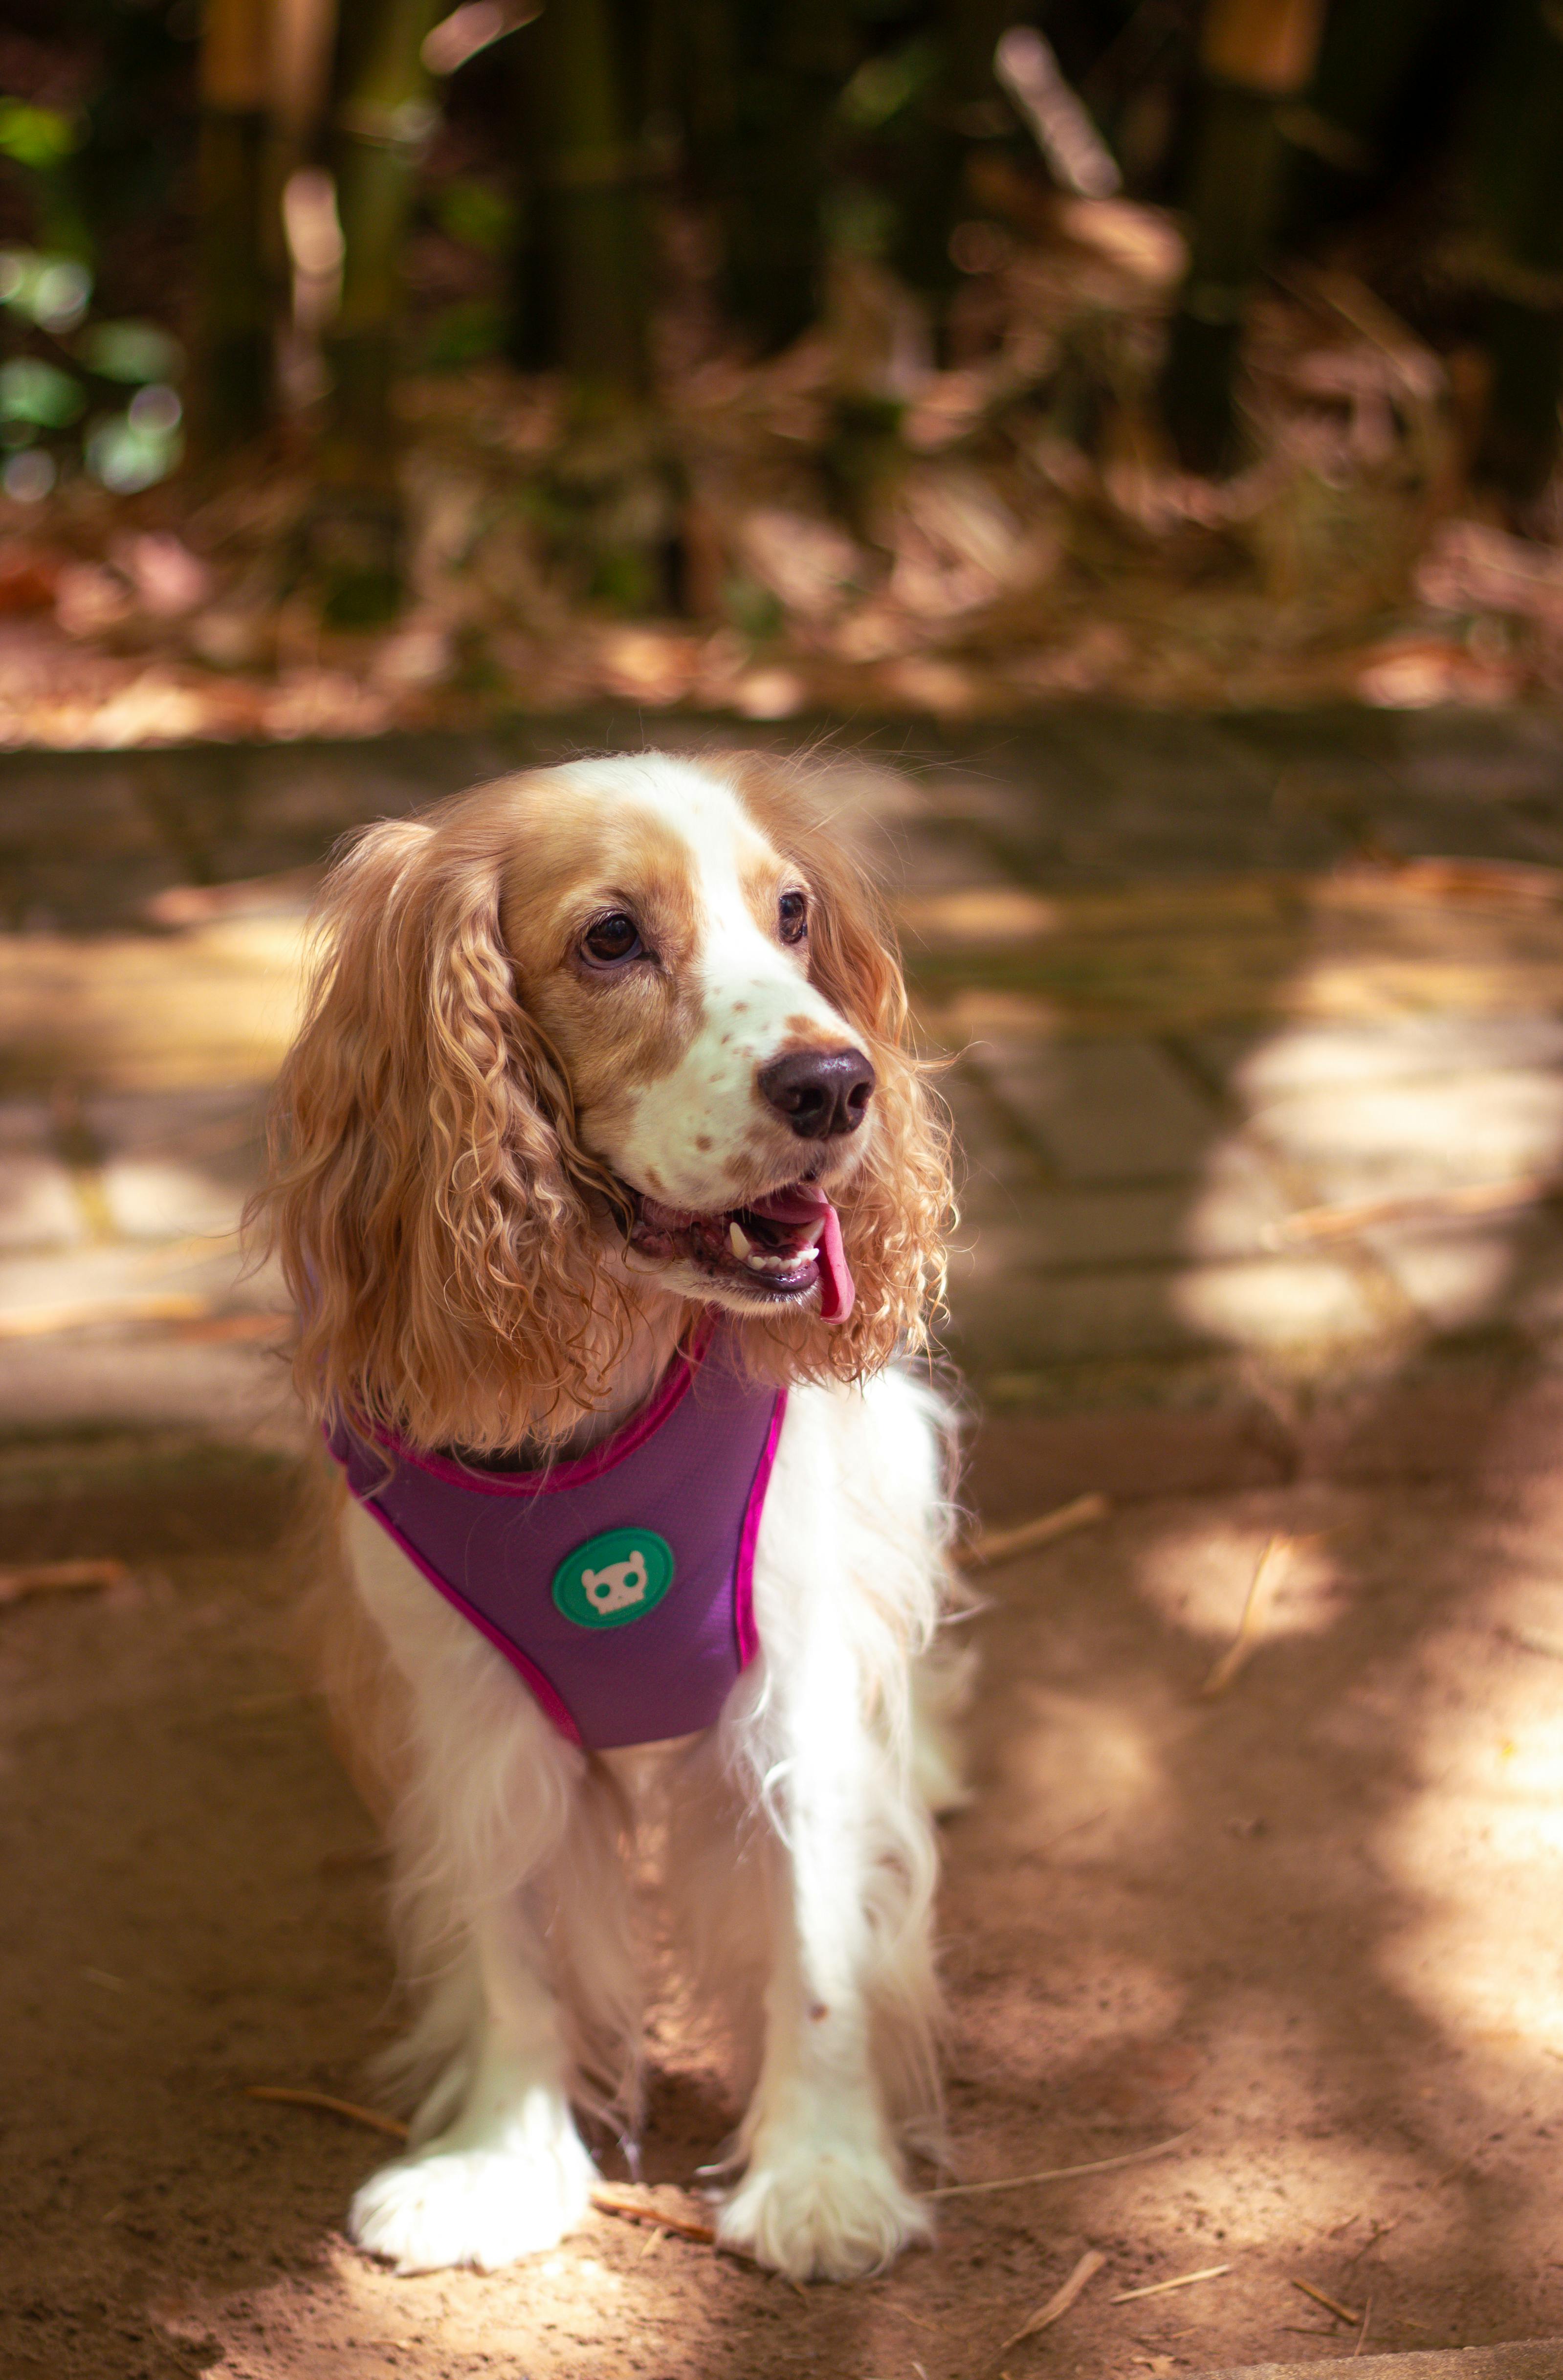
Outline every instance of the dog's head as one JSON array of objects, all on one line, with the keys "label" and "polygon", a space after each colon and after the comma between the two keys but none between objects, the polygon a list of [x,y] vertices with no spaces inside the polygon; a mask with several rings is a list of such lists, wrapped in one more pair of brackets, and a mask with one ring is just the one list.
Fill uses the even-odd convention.
[{"label": "dog's head", "polygon": [[870,892],[801,776],[748,758],[695,760],[644,755],[581,762],[484,786],[414,821],[370,828],[333,869],[321,900],[320,952],[309,1014],[279,1086],[270,1219],[301,1315],[300,1380],[313,1399],[340,1400],[426,1442],[493,1443],[561,1426],[599,1398],[637,1293],[721,1305],[743,1318],[753,1352],[778,1372],[861,1377],[919,1331],[939,1280],[939,1233],[947,1193],[943,1142],[906,1043],[900,970]]}]

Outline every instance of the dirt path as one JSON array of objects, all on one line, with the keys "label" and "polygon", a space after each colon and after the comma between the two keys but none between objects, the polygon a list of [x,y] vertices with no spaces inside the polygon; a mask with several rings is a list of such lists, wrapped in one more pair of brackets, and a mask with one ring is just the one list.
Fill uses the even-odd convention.
[{"label": "dirt path", "polygon": [[[1369,2318],[1370,2347],[1428,2347],[1563,2329],[1563,1919],[1560,1910],[1563,1490],[1539,1466],[1563,1419],[1556,1390],[1448,1406],[1464,1468],[1430,1482],[1404,1445],[1397,1472],[1154,1497],[992,1577],[974,1807],[947,1828],[951,2133],[962,2181],[1111,2158],[1186,2132],[1169,2155],[1093,2178],[946,2200],[938,2246],[859,2289],[794,2290],[704,2248],[598,2216],[557,2252],[503,2276],[394,2279],[348,2249],[339,2228],[349,2193],[378,2155],[373,2136],[327,2117],[246,2099],[247,2082],[296,2082],[357,2097],[390,2011],[374,1844],[283,1658],[287,1565],[274,1546],[288,1466],[134,1439],[13,1447],[0,1480],[6,1552],[117,1552],[136,1565],[130,1585],[0,1613],[8,2139],[0,2247],[5,2370],[55,2380],[138,2380],[209,2368],[247,2380],[407,2373],[579,2380],[996,2378],[1177,2372],[1268,2357],[1348,2355],[1359,2335],[1292,2285],[1303,2279]],[[645,2168],[653,2182],[688,2184],[731,2120],[717,2080],[664,2041]],[[1072,1450],[1030,1420],[995,1429],[978,1456],[975,1489],[995,1519],[1034,1509],[1036,1481]],[[1225,1696],[1197,1691],[1235,1627],[1260,1552],[1281,1535],[1263,1641]],[[1092,2246],[1108,2259],[1069,2315],[1039,2338],[998,2351]],[[1168,1462],[1165,1416],[1119,1415],[1127,1470]],[[1114,2305],[1117,2293],[1218,2265],[1230,2269],[1186,2290]]]}]

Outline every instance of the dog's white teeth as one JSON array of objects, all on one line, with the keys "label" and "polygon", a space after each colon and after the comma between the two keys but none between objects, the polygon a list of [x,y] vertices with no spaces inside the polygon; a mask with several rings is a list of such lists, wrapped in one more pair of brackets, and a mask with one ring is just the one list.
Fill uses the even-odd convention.
[{"label": "dog's white teeth", "polygon": [[734,1257],[741,1261],[751,1261],[751,1243],[736,1220],[732,1220],[729,1226],[729,1236],[732,1252]]},{"label": "dog's white teeth", "polygon": [[774,1274],[788,1273],[795,1270],[804,1257],[812,1251],[803,1250],[788,1255],[768,1256],[757,1250],[752,1250],[743,1258],[747,1269]]}]

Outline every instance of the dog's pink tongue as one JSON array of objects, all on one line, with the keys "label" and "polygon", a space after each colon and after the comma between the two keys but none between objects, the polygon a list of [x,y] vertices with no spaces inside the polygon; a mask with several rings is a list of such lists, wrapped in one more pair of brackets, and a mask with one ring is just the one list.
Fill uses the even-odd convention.
[{"label": "dog's pink tongue", "polygon": [[845,1258],[840,1220],[834,1206],[821,1196],[824,1212],[824,1225],[818,1245],[820,1268],[821,1318],[831,1323],[844,1323],[853,1311],[855,1296],[854,1283]]},{"label": "dog's pink tongue", "polygon": [[753,1203],[752,1212],[781,1224],[799,1226],[819,1220],[820,1226],[818,1246],[820,1275],[820,1318],[832,1323],[843,1323],[853,1312],[856,1290],[845,1257],[840,1221],[833,1205],[816,1184],[799,1184]]}]

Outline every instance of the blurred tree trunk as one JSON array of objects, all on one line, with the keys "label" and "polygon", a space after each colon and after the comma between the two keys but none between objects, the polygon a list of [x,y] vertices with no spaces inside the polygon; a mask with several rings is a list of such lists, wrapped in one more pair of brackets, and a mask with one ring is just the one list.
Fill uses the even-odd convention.
[{"label": "blurred tree trunk", "polygon": [[1508,497],[1521,516],[1545,488],[1558,459],[1563,384],[1563,23],[1548,0],[1508,0],[1481,102],[1475,157],[1476,198],[1484,237],[1488,297],[1486,339],[1493,374],[1486,422],[1476,466],[1478,473]]},{"label": "blurred tree trunk", "polygon": [[300,164],[323,161],[323,135],[337,17],[337,0],[271,0],[272,33],[269,67],[270,113],[264,236],[274,242],[278,273],[285,278],[288,263],[282,234],[282,193],[287,178]]},{"label": "blurred tree trunk", "polygon": [[201,24],[200,158],[200,221],[196,343],[200,366],[191,429],[196,451],[204,460],[214,461],[266,429],[273,417],[275,387],[273,341],[278,288],[269,263],[264,220],[271,61],[269,0],[205,0]]},{"label": "blurred tree trunk", "polygon": [[1165,416],[1181,461],[1193,470],[1213,476],[1232,468],[1239,456],[1232,390],[1248,298],[1266,260],[1281,200],[1285,150],[1278,118],[1281,109],[1306,91],[1314,75],[1326,0],[1209,0],[1199,49],[1202,76],[1190,176],[1191,261],[1173,326],[1161,394]]},{"label": "blurred tree trunk", "polygon": [[733,91],[732,137],[724,159],[718,160],[710,187],[721,217],[725,253],[725,297],[729,311],[766,355],[782,350],[817,319],[822,292],[824,223],[822,210],[831,111],[854,65],[850,21],[836,0],[732,0]]},{"label": "blurred tree trunk", "polygon": [[936,334],[941,331],[943,311],[960,277],[950,254],[951,236],[966,204],[966,173],[975,144],[1012,129],[1012,115],[995,78],[993,60],[999,40],[1018,14],[1014,0],[943,0],[938,13],[941,66],[927,108],[930,120],[902,196],[900,225],[892,261],[905,280],[931,301]]},{"label": "blurred tree trunk", "polygon": [[565,434],[533,484],[535,516],[553,565],[579,599],[633,613],[680,609],[685,575],[680,527],[685,494],[650,399],[651,265],[645,205],[644,92],[648,72],[661,72],[654,44],[662,32],[619,0],[549,0],[515,45],[524,143],[521,216],[515,258],[511,353],[525,369],[560,371],[565,385]]},{"label": "blurred tree trunk", "polygon": [[[1395,118],[1404,105],[1408,86],[1422,76],[1432,55],[1472,55],[1472,0],[1332,0],[1323,31],[1315,79],[1302,103],[1281,111],[1281,130],[1297,153],[1288,223],[1302,232],[1350,211],[1382,185],[1391,163],[1385,151],[1404,146],[1394,135]],[[1426,107],[1417,108],[1414,139],[1427,134]]]},{"label": "blurred tree trunk", "polygon": [[332,381],[321,455],[322,483],[309,535],[313,557],[326,576],[326,614],[340,625],[366,625],[391,616],[401,598],[402,518],[396,485],[393,395],[399,356],[403,253],[413,204],[417,164],[434,121],[420,47],[439,11],[439,0],[343,0],[336,51],[332,151],[344,245],[341,304],[325,346]]},{"label": "blurred tree trunk", "polygon": [[642,400],[648,382],[648,286],[641,184],[643,166],[630,104],[631,76],[624,31],[613,0],[550,0],[517,48],[525,131],[525,188],[516,271],[512,352],[525,369],[561,369],[568,378],[576,415],[612,413]]},{"label": "blurred tree trunk", "polygon": [[651,103],[678,122],[685,158],[695,188],[703,198],[717,191],[727,171],[736,132],[737,32],[733,0],[652,0]]}]

